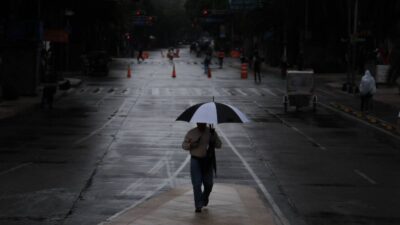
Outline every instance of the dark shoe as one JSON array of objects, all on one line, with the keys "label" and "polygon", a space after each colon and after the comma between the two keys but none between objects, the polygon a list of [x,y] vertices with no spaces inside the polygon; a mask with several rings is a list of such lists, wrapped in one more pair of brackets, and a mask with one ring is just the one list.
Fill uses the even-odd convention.
[{"label": "dark shoe", "polygon": [[197,213],[201,213],[202,209],[201,211],[201,208],[196,208],[195,212]]},{"label": "dark shoe", "polygon": [[209,202],[209,199],[205,199],[203,205],[203,206],[207,206]]}]

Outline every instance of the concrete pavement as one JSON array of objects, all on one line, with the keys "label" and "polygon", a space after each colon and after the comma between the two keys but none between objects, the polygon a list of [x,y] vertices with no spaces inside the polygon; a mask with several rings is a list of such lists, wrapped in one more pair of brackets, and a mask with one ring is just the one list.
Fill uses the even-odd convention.
[{"label": "concrete pavement", "polygon": [[190,186],[173,189],[149,200],[137,206],[127,209],[122,213],[115,216],[106,222],[101,225],[184,225],[188,224],[197,225],[207,224],[220,225],[238,225],[242,224],[261,225],[275,225],[272,211],[259,199],[262,199],[254,188],[246,186],[227,184],[216,184],[210,197],[210,202],[208,206],[204,208],[201,213],[194,213],[193,198],[193,193]]}]

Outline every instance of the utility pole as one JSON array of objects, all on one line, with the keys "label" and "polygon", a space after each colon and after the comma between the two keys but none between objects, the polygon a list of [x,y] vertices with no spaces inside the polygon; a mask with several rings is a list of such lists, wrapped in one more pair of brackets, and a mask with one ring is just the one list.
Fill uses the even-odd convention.
[{"label": "utility pole", "polygon": [[358,0],[354,0],[354,20],[352,16],[353,6],[353,0],[349,0],[347,1],[348,19],[348,26],[347,55],[346,53],[347,71],[346,82],[343,86],[342,90],[351,93],[353,93],[355,89],[355,78],[356,52],[357,48],[356,47],[357,23],[358,25]]},{"label": "utility pole", "polygon": [[[37,39],[36,54],[35,71],[35,76],[34,80],[35,84],[33,85],[35,88],[40,82],[40,65],[41,57],[42,45],[41,34],[38,32],[41,32],[42,28],[40,28],[44,25],[42,25],[41,4],[41,0],[37,0],[37,23],[36,27],[38,34],[37,36],[38,40]],[[32,94],[35,95],[36,95],[36,88],[34,89]]]},{"label": "utility pole", "polygon": [[353,51],[352,60],[351,87],[349,90],[349,92],[354,93],[355,91],[355,82],[356,64],[356,59],[357,53],[356,55],[357,49],[357,45],[356,47],[357,39],[356,41],[357,36],[357,32],[358,16],[358,0],[355,0],[354,11],[354,22],[353,29],[352,42],[352,47]]}]

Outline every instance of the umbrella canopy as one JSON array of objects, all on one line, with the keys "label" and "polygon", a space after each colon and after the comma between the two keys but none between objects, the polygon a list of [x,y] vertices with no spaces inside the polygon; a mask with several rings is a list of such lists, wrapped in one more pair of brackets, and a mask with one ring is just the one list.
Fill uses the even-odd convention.
[{"label": "umbrella canopy", "polygon": [[207,123],[211,124],[228,123],[245,123],[250,121],[241,111],[234,107],[226,104],[215,102],[205,102],[207,103],[202,103],[194,105],[185,110],[176,120],[179,121],[183,121],[195,123]]}]

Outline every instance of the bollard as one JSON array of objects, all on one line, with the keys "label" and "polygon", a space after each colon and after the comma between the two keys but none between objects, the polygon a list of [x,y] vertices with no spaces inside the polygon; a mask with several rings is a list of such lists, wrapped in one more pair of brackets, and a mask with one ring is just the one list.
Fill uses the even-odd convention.
[{"label": "bollard", "polygon": [[400,112],[399,112],[397,120],[397,132],[400,133]]}]

